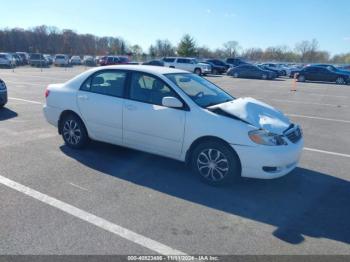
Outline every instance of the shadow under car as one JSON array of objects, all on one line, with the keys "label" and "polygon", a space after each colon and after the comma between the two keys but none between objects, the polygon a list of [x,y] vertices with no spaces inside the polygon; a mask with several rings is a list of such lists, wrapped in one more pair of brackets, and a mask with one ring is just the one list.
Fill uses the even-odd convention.
[{"label": "shadow under car", "polygon": [[291,244],[298,244],[304,241],[303,235],[318,238],[325,238],[350,244],[350,182],[330,175],[303,168],[298,168],[288,175],[279,179],[267,180],[243,179],[235,184],[223,187],[212,187],[201,183],[189,170],[183,163],[173,160],[124,148],[97,142],[92,142],[85,150],[79,151],[71,149],[63,144],[60,148],[63,153],[84,165],[104,174],[116,177],[187,201],[260,222],[272,225],[276,227],[273,235],[281,240]]}]

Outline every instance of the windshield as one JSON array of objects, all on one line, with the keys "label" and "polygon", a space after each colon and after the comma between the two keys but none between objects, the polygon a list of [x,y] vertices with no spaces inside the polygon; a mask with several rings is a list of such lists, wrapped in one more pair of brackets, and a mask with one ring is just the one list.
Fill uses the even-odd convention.
[{"label": "windshield", "polygon": [[234,100],[234,98],[212,83],[205,79],[201,77],[194,74],[186,73],[176,73],[174,74],[166,74],[165,76],[169,79],[185,92],[196,104],[204,108],[215,105]]},{"label": "windshield", "polygon": [[328,68],[327,69],[331,71],[338,71],[338,69],[331,65],[326,67]]}]

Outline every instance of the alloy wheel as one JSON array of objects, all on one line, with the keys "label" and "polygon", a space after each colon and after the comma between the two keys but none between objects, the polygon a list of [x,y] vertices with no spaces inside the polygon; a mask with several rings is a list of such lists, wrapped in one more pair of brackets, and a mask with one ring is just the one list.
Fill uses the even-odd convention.
[{"label": "alloy wheel", "polygon": [[345,84],[345,80],[341,77],[340,77],[336,79],[336,83],[339,84]]},{"label": "alloy wheel", "polygon": [[63,135],[65,139],[68,143],[72,145],[76,145],[80,142],[82,135],[82,133],[78,123],[74,120],[70,119],[65,122],[63,128]]},{"label": "alloy wheel", "polygon": [[210,181],[217,182],[223,180],[227,175],[229,171],[229,163],[227,157],[220,151],[216,149],[205,149],[198,154],[197,161],[197,167],[199,172],[203,177],[204,178]]}]

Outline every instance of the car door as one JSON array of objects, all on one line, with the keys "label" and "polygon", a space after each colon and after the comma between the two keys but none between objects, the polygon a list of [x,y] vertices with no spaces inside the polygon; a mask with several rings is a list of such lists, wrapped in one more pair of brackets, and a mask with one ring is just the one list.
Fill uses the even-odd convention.
[{"label": "car door", "polygon": [[252,66],[246,66],[245,69],[245,73],[246,77],[252,78],[256,78],[257,76],[256,77],[257,73],[257,70]]},{"label": "car door", "polygon": [[327,68],[320,68],[319,72],[320,78],[321,80],[319,81],[331,82],[335,81],[336,77],[336,74]]},{"label": "car door", "polygon": [[186,59],[178,58],[176,64],[175,68],[176,66],[176,68],[184,70],[189,71],[189,62],[187,60],[189,59]]},{"label": "car door", "polygon": [[141,150],[166,156],[176,158],[180,156],[182,149],[186,116],[187,111],[183,109],[170,108],[162,106],[162,98],[166,96],[178,97],[178,95],[164,82],[159,78],[152,75],[139,72],[133,72],[131,78],[128,97],[124,103],[123,117],[124,139],[125,145]]},{"label": "car door", "polygon": [[123,98],[126,81],[128,74],[126,71],[118,70],[102,70],[89,77],[83,84],[77,94],[77,101],[80,112],[87,127],[89,134],[92,138],[97,140],[120,145],[123,143],[122,129],[123,103]]},{"label": "car door", "polygon": [[235,69],[236,71],[237,69],[237,73],[238,73],[240,77],[247,77],[247,66],[240,66]]}]

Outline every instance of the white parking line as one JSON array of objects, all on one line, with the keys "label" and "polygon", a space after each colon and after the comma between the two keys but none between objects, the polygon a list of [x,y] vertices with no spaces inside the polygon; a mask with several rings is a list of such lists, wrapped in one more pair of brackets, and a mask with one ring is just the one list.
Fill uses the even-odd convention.
[{"label": "white parking line", "polygon": [[291,117],[302,118],[315,119],[320,120],[331,121],[345,123],[350,123],[350,120],[335,119],[329,118],[318,117],[314,116],[310,116],[294,114],[286,114],[286,115]]},{"label": "white parking line", "polygon": [[307,151],[315,152],[320,153],[332,155],[339,156],[343,157],[350,158],[350,155],[348,154],[339,153],[335,152],[328,151],[317,149],[305,147],[304,146],[304,150]]},{"label": "white parking line", "polygon": [[278,102],[293,103],[299,104],[314,105],[327,106],[336,107],[349,107],[346,105],[338,105],[334,104],[320,103],[314,103],[303,101],[296,101],[280,99],[271,99],[269,100]]},{"label": "white parking line", "polygon": [[43,103],[37,101],[22,99],[20,98],[8,97],[8,99],[13,100],[25,102],[29,103],[42,105]]},{"label": "white parking line", "polygon": [[186,255],[186,254],[178,250],[172,248],[161,243],[146,237],[108,221],[100,217],[94,215],[57,199],[49,196],[45,194],[39,192],[28,187],[2,176],[0,176],[0,184],[4,185],[28,196],[38,200],[48,205],[56,208],[75,217],[94,225],[98,227],[121,237],[151,250],[160,254],[165,255]]}]

